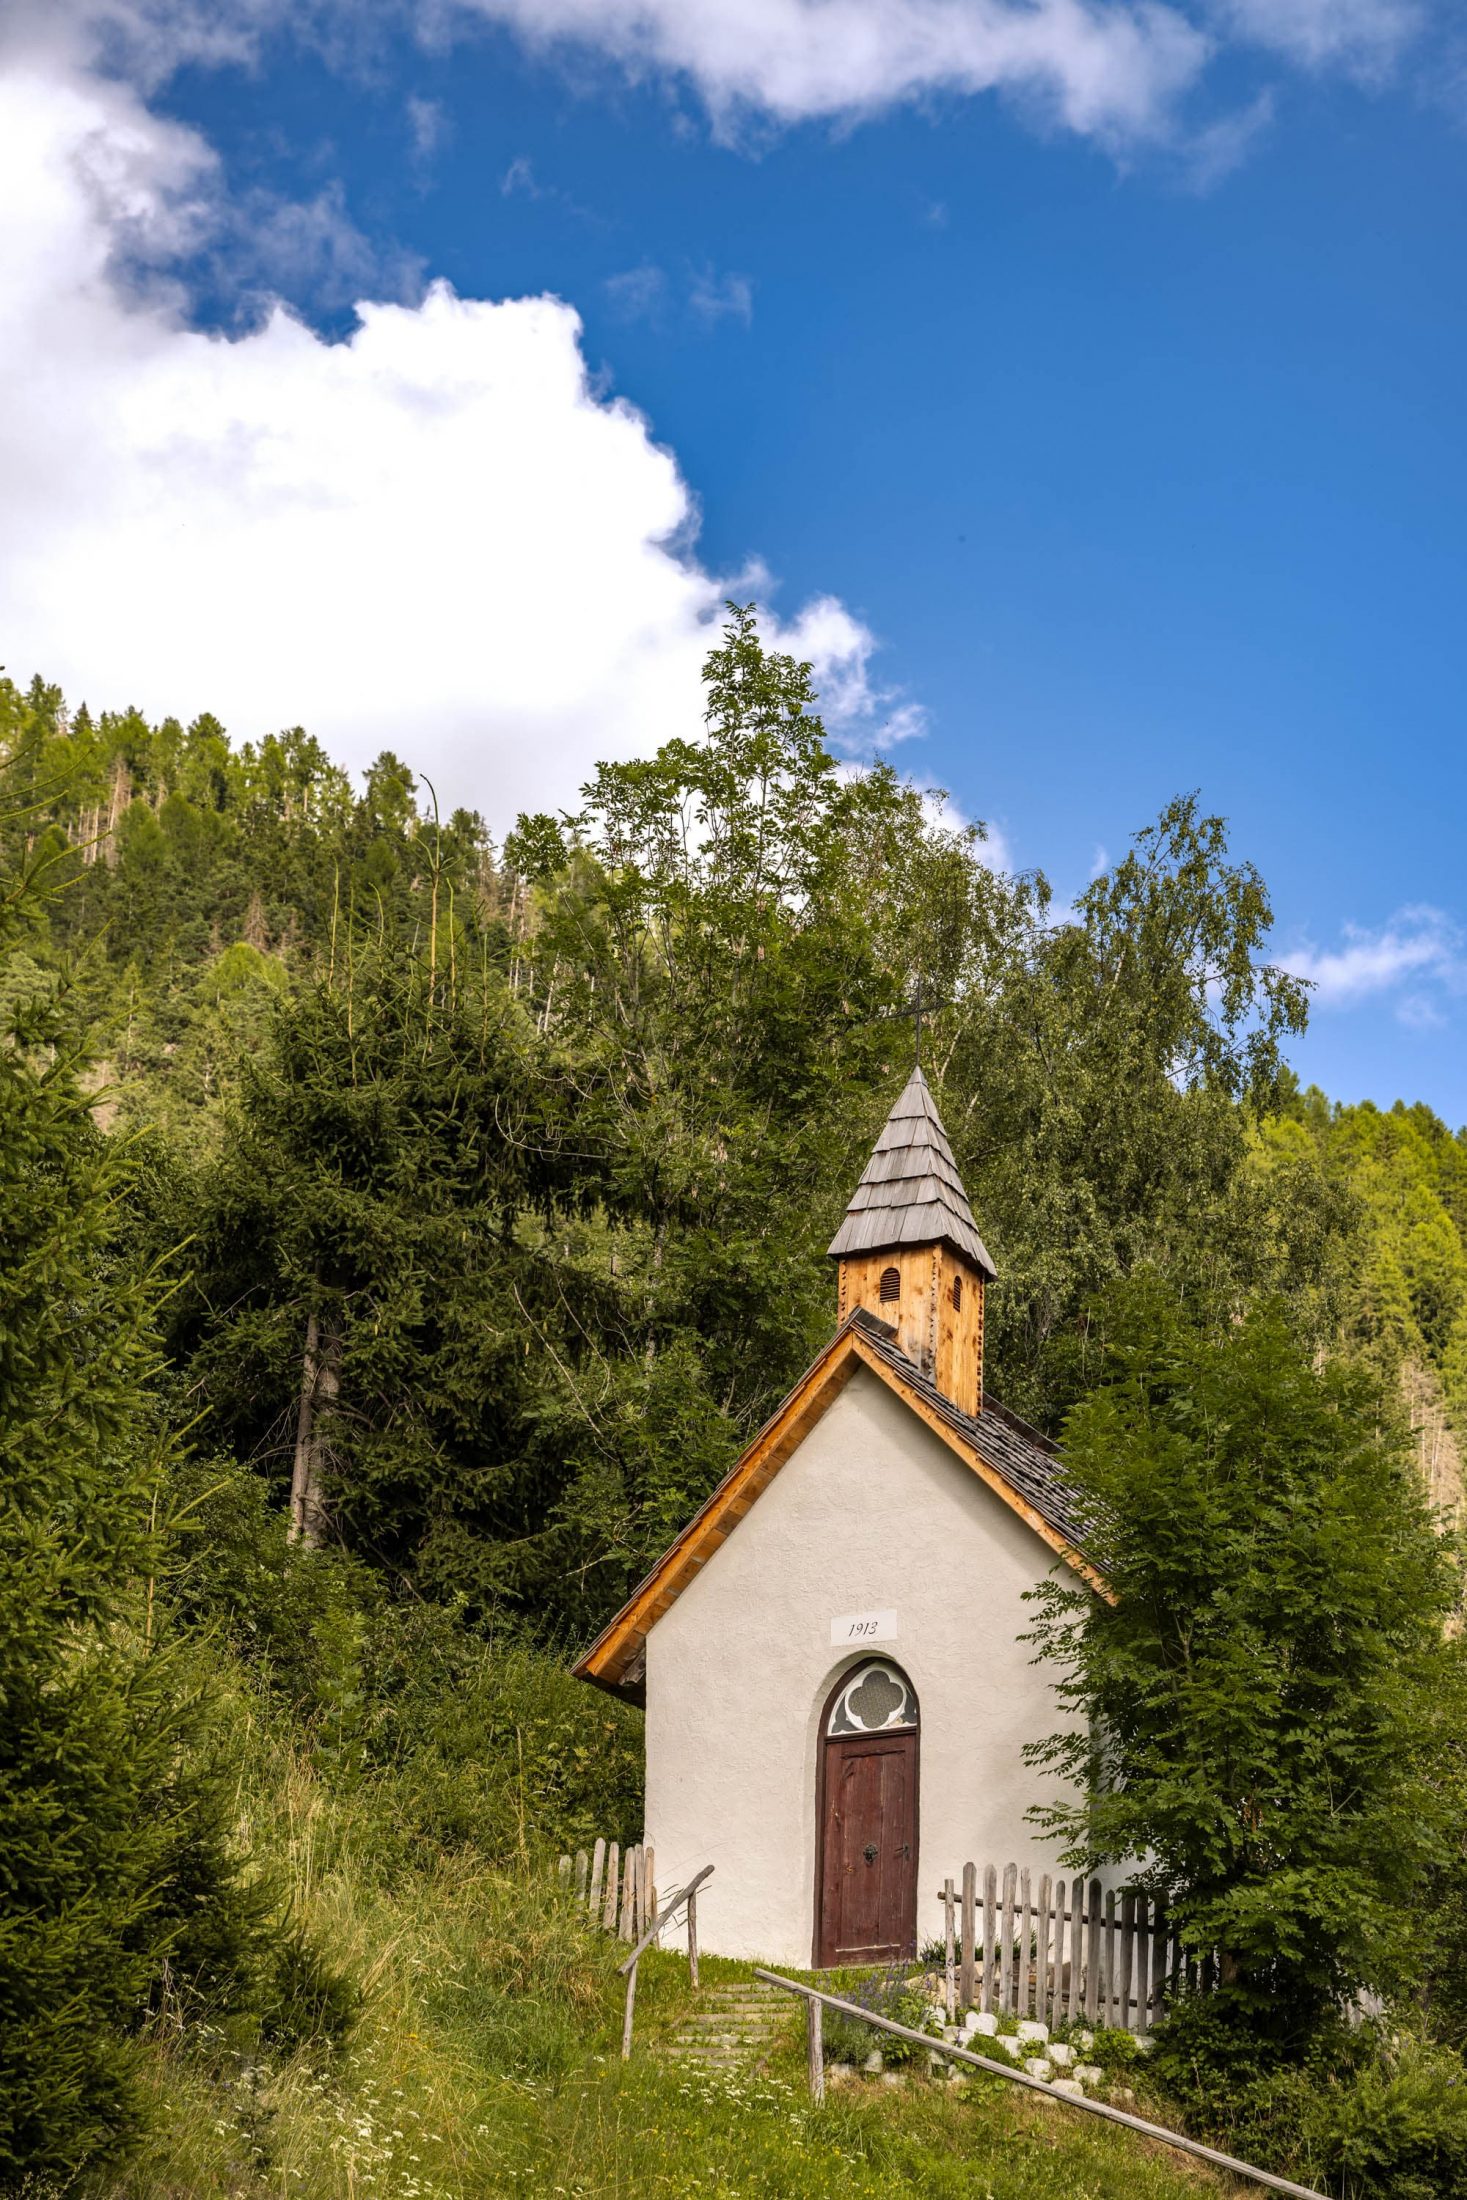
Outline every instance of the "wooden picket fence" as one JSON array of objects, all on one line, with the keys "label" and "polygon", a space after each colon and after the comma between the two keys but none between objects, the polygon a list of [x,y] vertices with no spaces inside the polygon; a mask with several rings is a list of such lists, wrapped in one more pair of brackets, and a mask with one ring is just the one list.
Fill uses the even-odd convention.
[{"label": "wooden picket fence", "polygon": [[971,2007],[1045,2021],[1084,2020],[1149,2033],[1171,1991],[1209,1991],[1215,1982],[1214,1958],[1198,1959],[1181,1948],[1165,1911],[1142,1892],[1102,1890],[1099,1880],[1041,1875],[1036,1886],[1028,1868],[987,1866],[982,1873],[968,1862],[957,1885],[949,1878],[941,1891],[945,1920],[945,1982],[949,2011]]},{"label": "wooden picket fence", "polygon": [[559,1857],[559,1879],[604,1931],[629,1942],[637,1941],[657,1917],[654,1850],[651,1844],[630,1846],[623,1852],[617,1842],[598,1838],[589,1854],[585,1849]]}]

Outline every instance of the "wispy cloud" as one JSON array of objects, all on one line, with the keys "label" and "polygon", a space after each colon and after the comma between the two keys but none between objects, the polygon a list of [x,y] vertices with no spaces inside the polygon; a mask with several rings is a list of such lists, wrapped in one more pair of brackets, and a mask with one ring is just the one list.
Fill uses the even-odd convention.
[{"label": "wispy cloud", "polygon": [[1220,28],[1237,38],[1266,47],[1310,68],[1336,67],[1368,80],[1387,72],[1424,26],[1427,12],[1419,0],[1214,0],[1213,15]]},{"label": "wispy cloud", "polygon": [[1324,950],[1309,943],[1279,955],[1280,965],[1312,984],[1316,1006],[1326,1009],[1351,1008],[1369,1000],[1399,994],[1396,1013],[1402,1022],[1419,1028],[1440,1019],[1439,996],[1467,993],[1467,934],[1444,912],[1426,904],[1402,908],[1377,929],[1347,923],[1342,929],[1341,945]]},{"label": "wispy cloud", "polygon": [[689,290],[689,306],[695,316],[710,324],[729,317],[746,325],[752,321],[753,291],[749,278],[737,273],[717,274],[710,269],[694,277]]},{"label": "wispy cloud", "polygon": [[674,315],[685,315],[706,330],[728,320],[747,326],[753,318],[753,285],[747,277],[736,273],[719,273],[710,267],[686,272],[677,281],[656,263],[644,262],[605,278],[602,287],[614,311],[624,319],[660,322]]},{"label": "wispy cloud", "polygon": [[1124,155],[1146,145],[1224,165],[1249,141],[1252,110],[1210,126],[1194,98],[1229,54],[1252,46],[1303,70],[1344,72],[1366,82],[1386,79],[1413,46],[1444,42],[1449,9],[1438,0],[762,0],[752,11],[745,0],[399,0],[375,11],[352,0],[140,0],[8,0],[0,15],[0,43],[18,21],[22,36],[43,35],[151,89],[181,66],[250,63],[269,38],[291,31],[334,61],[366,49],[380,57],[387,21],[409,21],[423,44],[439,51],[454,37],[486,24],[508,30],[533,52],[559,58],[582,74],[589,56],[638,81],[656,78],[692,94],[723,141],[762,140],[770,130],[816,120],[853,124],[935,98],[1008,97],[1043,128],[1062,127]]},{"label": "wispy cloud", "polygon": [[442,147],[451,133],[451,122],[446,110],[439,101],[412,95],[407,99],[405,109],[412,155],[417,164],[427,165]]},{"label": "wispy cloud", "polygon": [[548,204],[583,222],[599,225],[602,218],[555,183],[542,180],[528,155],[520,155],[511,160],[500,179],[500,195],[507,199],[520,197],[532,202]]},{"label": "wispy cloud", "polygon": [[668,288],[666,275],[660,267],[650,263],[643,263],[635,267],[615,273],[604,280],[602,287],[613,309],[626,319],[654,319],[664,305]]},{"label": "wispy cloud", "polygon": [[1183,160],[1185,177],[1195,191],[1204,195],[1241,166],[1261,134],[1271,126],[1277,109],[1273,88],[1265,87],[1245,106],[1229,112],[1192,133],[1186,145]]},{"label": "wispy cloud", "polygon": [[500,194],[505,197],[522,195],[535,200],[545,196],[543,188],[536,179],[532,163],[528,156],[520,155],[515,157],[509,164],[500,180]]}]

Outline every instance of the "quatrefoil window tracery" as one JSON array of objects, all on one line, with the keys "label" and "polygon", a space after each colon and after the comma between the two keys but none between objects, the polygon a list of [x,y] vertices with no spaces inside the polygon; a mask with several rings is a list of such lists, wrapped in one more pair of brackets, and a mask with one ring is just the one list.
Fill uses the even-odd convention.
[{"label": "quatrefoil window tracery", "polygon": [[884,1660],[865,1664],[852,1673],[838,1695],[828,1723],[828,1734],[834,1736],[896,1731],[917,1726],[916,1702],[911,1686],[899,1669]]}]

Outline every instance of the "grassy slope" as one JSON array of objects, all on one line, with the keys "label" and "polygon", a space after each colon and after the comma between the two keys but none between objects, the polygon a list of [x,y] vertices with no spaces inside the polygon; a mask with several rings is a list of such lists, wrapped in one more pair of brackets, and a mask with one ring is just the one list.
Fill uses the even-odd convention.
[{"label": "grassy slope", "polygon": [[[541,1871],[511,1874],[461,1860],[384,1885],[373,1869],[373,1806],[332,1796],[298,1759],[276,1765],[273,1784],[247,1802],[251,1844],[288,1870],[298,1913],[368,1987],[366,2013],[345,2049],[271,2057],[221,2026],[157,2025],[145,2052],[158,2115],[143,2155],[103,2187],[110,2200],[253,2200],[298,2193],[325,2200],[459,2200],[532,2192],[566,2200],[632,2200],[647,2195],[812,2196],[985,2195],[1000,2200],[1170,2200],[1219,2186],[1205,2174],[1122,2133],[981,2079],[962,2100],[924,2082],[839,2092],[818,2112],[807,2102],[798,2016],[767,2075],[709,2076],[666,2061],[656,2046],[689,2003],[685,1963],[671,1952],[648,1957],[638,1992],[638,2049],[628,2067],[619,2058],[618,1948],[584,1929]],[[710,1961],[711,1978],[736,1969]]]}]

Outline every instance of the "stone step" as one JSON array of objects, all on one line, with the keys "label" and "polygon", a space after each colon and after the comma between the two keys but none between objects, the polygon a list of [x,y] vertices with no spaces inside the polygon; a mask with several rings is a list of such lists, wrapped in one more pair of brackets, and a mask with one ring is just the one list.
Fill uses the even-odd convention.
[{"label": "stone step", "polygon": [[698,2000],[713,2003],[736,2003],[740,2005],[789,2006],[794,1998],[769,1988],[735,1988],[701,1989]]},{"label": "stone step", "polygon": [[732,2070],[764,2061],[793,2014],[791,1997],[758,1981],[724,1980],[703,1987],[664,2046],[663,2053],[683,2065]]}]

